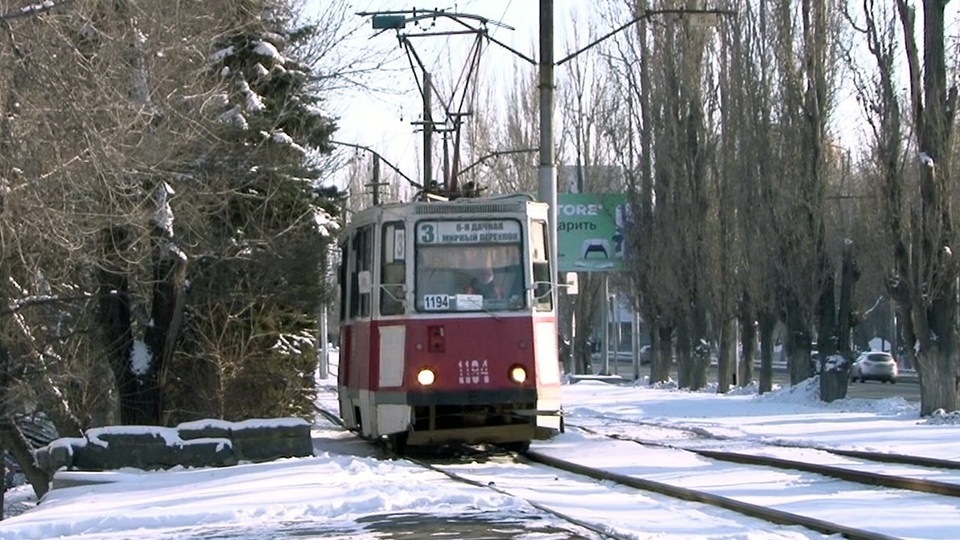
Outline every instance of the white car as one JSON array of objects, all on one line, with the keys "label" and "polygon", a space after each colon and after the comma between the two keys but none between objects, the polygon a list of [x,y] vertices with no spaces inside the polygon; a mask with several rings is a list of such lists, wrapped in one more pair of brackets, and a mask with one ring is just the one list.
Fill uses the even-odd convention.
[{"label": "white car", "polygon": [[851,369],[851,381],[857,381],[858,379],[862,382],[869,380],[875,380],[886,382],[895,383],[898,376],[898,367],[895,359],[890,353],[878,351],[868,351],[861,354],[854,363]]}]

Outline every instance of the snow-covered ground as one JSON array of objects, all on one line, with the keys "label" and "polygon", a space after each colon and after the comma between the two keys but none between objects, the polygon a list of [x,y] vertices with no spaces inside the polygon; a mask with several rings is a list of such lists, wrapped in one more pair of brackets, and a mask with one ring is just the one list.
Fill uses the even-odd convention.
[{"label": "snow-covered ground", "polygon": [[[8,493],[6,502],[29,506],[27,511],[0,523],[0,539],[108,539],[135,538],[139,540],[238,538],[383,538],[369,529],[377,519],[436,517],[453,520],[470,515],[489,520],[525,513],[536,516],[540,513],[518,499],[483,488],[453,483],[441,474],[404,461],[386,461],[339,452],[350,437],[320,419],[314,429],[316,456],[225,468],[156,472],[124,471],[97,474],[106,484],[53,490],[36,506],[25,486]],[[739,389],[724,396],[708,390],[697,392],[680,391],[668,384],[653,389],[642,384],[622,386],[583,381],[563,386],[564,407],[569,423],[618,424],[617,419],[667,425],[681,425],[728,438],[730,447],[742,446],[745,441],[792,441],[808,445],[891,452],[960,460],[960,422],[949,414],[921,420],[918,407],[899,398],[876,400],[849,399],[827,404],[817,401],[815,384],[800,385],[759,396],[753,388]],[[636,531],[637,538],[706,540],[725,539],[824,538],[820,534],[797,527],[760,529],[728,512],[656,496],[625,495],[623,500],[586,495],[577,488],[561,488],[570,478],[550,474],[556,488],[543,499],[563,510],[576,509],[603,522],[632,514],[644,529]],[[897,537],[954,539],[960,523],[956,508],[915,508],[911,502],[893,517]],[[609,463],[614,449],[607,444],[593,444],[586,434],[571,429],[551,441],[535,442],[532,449],[585,462]],[[509,487],[512,464],[493,462],[459,466],[462,472]],[[654,450],[644,457],[645,474],[662,474],[678,468],[675,454],[662,463]],[[823,496],[790,501],[792,512],[831,504],[830,486],[822,486]],[[744,494],[762,481],[768,497],[776,497],[777,482],[759,478],[739,478]],[[683,481],[696,486],[700,462],[681,474]],[[321,392],[320,405],[336,411],[334,392]],[[868,519],[858,519],[850,526],[861,526],[881,520],[866,507]],[[568,538],[541,532],[531,531],[529,538]],[[333,386],[335,381],[323,380],[322,385]],[[784,480],[783,493],[792,485]]]}]

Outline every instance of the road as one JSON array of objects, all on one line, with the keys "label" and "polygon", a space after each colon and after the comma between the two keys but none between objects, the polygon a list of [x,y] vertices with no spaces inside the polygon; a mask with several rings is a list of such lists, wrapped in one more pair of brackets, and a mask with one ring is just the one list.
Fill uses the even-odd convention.
[{"label": "road", "polygon": [[885,398],[889,397],[900,396],[910,402],[920,402],[920,390],[918,381],[914,378],[909,379],[902,379],[895,384],[889,384],[873,381],[862,383],[859,382],[851,383],[848,392],[848,397],[865,398]]},{"label": "road", "polygon": [[[864,383],[858,382],[850,384],[847,397],[853,398],[880,399],[900,396],[910,402],[920,402],[920,391],[918,382],[915,375],[905,373],[896,384],[890,384],[872,381]],[[789,386],[789,377],[784,367],[774,367],[774,383],[783,386]],[[621,361],[615,366],[611,364],[611,369],[625,377],[630,377],[633,369],[631,363]],[[643,365],[640,370],[641,377],[649,374],[649,366]],[[715,382],[716,376],[715,366],[711,366],[710,380]],[[759,367],[754,370],[754,380],[758,380],[759,374]],[[677,374],[673,373],[672,377],[676,378]]]}]

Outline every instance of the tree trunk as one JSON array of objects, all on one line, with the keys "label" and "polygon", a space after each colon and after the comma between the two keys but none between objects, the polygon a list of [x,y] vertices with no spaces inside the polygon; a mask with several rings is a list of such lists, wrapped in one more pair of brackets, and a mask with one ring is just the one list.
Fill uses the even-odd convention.
[{"label": "tree trunk", "polygon": [[672,347],[672,343],[673,327],[657,325],[651,329],[652,339],[652,353],[650,373],[650,383],[666,382],[670,380],[670,373],[673,360]]},{"label": "tree trunk", "polygon": [[678,383],[679,388],[691,388],[693,378],[694,362],[692,356],[688,323],[682,318],[676,329],[676,348]]},{"label": "tree trunk", "polygon": [[813,372],[810,360],[811,344],[810,330],[807,328],[805,319],[802,314],[800,304],[795,298],[795,293],[791,293],[788,297],[786,323],[787,329],[786,338],[784,343],[786,352],[791,385],[796,385],[812,376]]},{"label": "tree trunk", "polygon": [[918,154],[920,205],[914,209],[916,229],[907,234],[897,235],[906,225],[907,219],[898,214],[901,178],[889,177],[887,191],[895,243],[894,257],[899,275],[893,275],[899,280],[919,276],[906,284],[890,279],[891,295],[908,315],[904,320],[905,345],[909,347],[916,343],[918,347],[915,367],[920,378],[921,398],[921,414],[928,415],[940,408],[950,412],[960,409],[960,361],[957,356],[956,313],[958,306],[957,291],[958,265],[953,250],[957,241],[951,197],[955,197],[955,175],[951,169],[955,161],[951,141],[957,106],[957,86],[948,89],[944,27],[944,12],[947,1],[923,0],[923,51],[922,64],[915,37],[915,8],[904,0],[897,0],[897,6],[902,26],[909,77],[911,110]]},{"label": "tree trunk", "polygon": [[129,231],[122,226],[111,226],[103,231],[104,260],[100,271],[99,298],[99,317],[104,337],[107,354],[117,384],[120,415],[120,423],[124,425],[139,425],[151,416],[149,405],[145,408],[141,400],[142,389],[132,367],[132,358],[134,343],[131,318],[131,304],[128,275],[122,265],[123,253],[129,249],[131,240]]},{"label": "tree trunk", "polygon": [[[38,499],[48,491],[51,478],[47,473],[39,468],[36,462],[32,447],[15,423],[12,417],[5,415],[0,417],[0,448],[6,448],[11,454],[23,471],[28,481],[33,488]],[[0,511],[0,517],[2,517],[2,511]]]},{"label": "tree trunk", "polygon": [[693,354],[692,358],[693,362],[691,373],[690,390],[699,390],[707,386],[709,380],[710,352],[710,344],[708,340],[708,320],[705,284],[699,282],[694,290],[695,301],[690,313],[692,332],[690,339]]},{"label": "tree trunk", "polygon": [[760,358],[761,362],[759,384],[759,393],[761,394],[772,391],[773,371],[773,349],[774,351],[773,335],[776,323],[776,318],[769,314],[762,313],[758,315],[759,328],[760,350]]},{"label": "tree trunk", "polygon": [[[948,412],[960,409],[960,376],[956,371],[955,359],[949,353],[938,351],[932,351],[919,354],[918,372],[920,384],[921,398],[921,416],[928,416],[940,409]],[[919,368],[921,364],[923,367],[922,372]]]},{"label": "tree trunk", "polygon": [[853,299],[857,280],[859,279],[859,271],[855,255],[853,241],[847,241],[844,248],[841,275],[841,287],[838,318],[838,336],[837,348],[841,355],[850,360],[852,355],[851,344],[851,333],[856,323],[853,312]]},{"label": "tree trunk", "polygon": [[[186,261],[181,251],[174,245],[171,230],[155,224],[153,228],[154,244],[153,253],[154,279],[152,303],[152,324],[146,328],[144,339],[152,360],[149,369],[139,377],[141,385],[144,389],[143,401],[149,414],[146,418],[148,425],[163,425],[162,416],[163,405],[162,392],[163,376],[171,361],[179,340],[185,300]],[[166,205],[165,194],[159,203]]]},{"label": "tree trunk", "polygon": [[914,316],[920,314],[925,316],[926,320],[915,323],[918,328],[925,328],[918,323],[923,322],[928,323],[928,331],[917,332],[921,344],[917,359],[916,368],[919,376],[921,395],[921,415],[926,416],[939,409],[949,412],[960,410],[960,372],[957,361],[957,342],[953,331],[955,323],[954,311],[956,307],[955,295],[957,291],[955,282],[951,282],[926,311],[919,307],[913,308]]},{"label": "tree trunk", "polygon": [[741,340],[741,359],[739,363],[737,377],[737,384],[744,387],[752,384],[754,375],[754,363],[756,359],[757,337],[757,326],[754,315],[743,318],[740,322]]},{"label": "tree trunk", "polygon": [[847,240],[844,245],[841,275],[841,288],[837,319],[837,327],[836,352],[844,361],[834,362],[828,369],[826,365],[827,358],[821,354],[821,375],[820,384],[821,400],[828,402],[847,397],[849,383],[849,373],[852,362],[852,353],[850,345],[850,335],[853,322],[852,305],[855,283],[859,276],[856,266],[852,241]]},{"label": "tree trunk", "polygon": [[[824,254],[824,259],[821,265],[824,282],[821,293],[819,304],[819,318],[817,370],[819,374],[819,383],[820,399],[828,403],[845,397],[849,383],[848,372],[841,367],[846,363],[836,363],[828,369],[828,361],[837,355],[838,334],[837,313],[834,289],[835,282],[831,267]],[[849,342],[849,332],[845,340]]]},{"label": "tree trunk", "polygon": [[718,360],[718,382],[717,393],[728,393],[731,384],[738,385],[736,378],[736,334],[737,320],[732,318],[722,324],[720,339],[720,348]]}]

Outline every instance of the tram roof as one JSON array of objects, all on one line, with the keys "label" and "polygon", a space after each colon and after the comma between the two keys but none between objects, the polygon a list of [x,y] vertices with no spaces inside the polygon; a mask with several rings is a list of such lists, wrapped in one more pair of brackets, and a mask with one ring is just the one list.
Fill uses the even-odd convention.
[{"label": "tram roof", "polygon": [[408,202],[392,203],[371,207],[352,215],[347,225],[348,228],[394,219],[398,219],[411,215],[435,216],[448,214],[453,215],[487,213],[509,213],[526,212],[529,207],[539,208],[545,219],[547,207],[546,203],[535,201],[532,196],[525,194],[511,194],[498,196],[471,198],[461,198],[450,201]]}]

